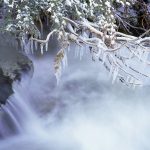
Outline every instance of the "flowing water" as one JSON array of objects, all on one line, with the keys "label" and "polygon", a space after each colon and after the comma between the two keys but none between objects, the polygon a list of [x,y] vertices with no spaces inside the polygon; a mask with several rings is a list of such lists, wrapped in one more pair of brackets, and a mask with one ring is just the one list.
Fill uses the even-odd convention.
[{"label": "flowing water", "polygon": [[129,89],[119,84],[113,85],[110,82],[107,78],[107,74],[99,63],[91,61],[90,57],[84,57],[81,61],[75,57],[70,57],[68,68],[63,73],[61,81],[57,87],[56,80],[53,74],[53,60],[48,55],[41,59],[32,58],[34,63],[34,76],[31,78],[26,75],[23,76],[21,82],[15,82],[13,86],[14,93],[8,100],[7,104],[2,106],[0,116],[0,150],[121,150],[150,150],[150,145],[149,141],[150,137],[150,99],[149,86],[135,90]]}]

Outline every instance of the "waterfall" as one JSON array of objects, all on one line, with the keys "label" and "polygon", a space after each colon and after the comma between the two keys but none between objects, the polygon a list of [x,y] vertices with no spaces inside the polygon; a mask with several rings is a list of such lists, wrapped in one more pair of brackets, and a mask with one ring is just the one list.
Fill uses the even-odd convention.
[{"label": "waterfall", "polygon": [[27,90],[30,83],[30,79],[29,78],[24,76],[21,82],[17,82],[17,81],[13,84],[13,88],[14,94],[8,98],[6,105],[2,105],[1,110],[2,115],[0,118],[1,119],[0,124],[0,137],[5,138],[18,134],[22,134],[23,133],[28,132],[29,123],[30,121],[30,126],[31,128],[31,124],[36,125],[36,127],[41,124],[39,123],[35,113],[31,108],[28,100],[31,99],[30,94]]}]

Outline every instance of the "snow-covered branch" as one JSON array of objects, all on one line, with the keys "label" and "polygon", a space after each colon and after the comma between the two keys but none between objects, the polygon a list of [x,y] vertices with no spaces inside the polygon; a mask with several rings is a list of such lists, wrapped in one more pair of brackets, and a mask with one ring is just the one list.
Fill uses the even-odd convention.
[{"label": "snow-covered branch", "polygon": [[[149,35],[150,29],[138,36],[132,34],[127,34],[120,31],[115,21],[119,21],[124,26],[126,31],[130,33],[129,27],[134,27],[128,21],[125,16],[119,15],[123,12],[117,12],[117,7],[126,8],[130,7],[131,4],[137,0],[130,0],[126,1],[122,0],[118,1],[117,0],[99,1],[95,0],[89,1],[76,0],[72,1],[64,0],[54,0],[56,1],[48,0],[35,0],[31,1],[26,1],[20,2],[14,1],[14,4],[8,4],[9,10],[9,16],[13,16],[12,19],[12,23],[7,25],[6,28],[7,31],[12,31],[18,35],[20,39],[22,48],[27,53],[32,52],[33,54],[35,50],[39,49],[43,55],[44,51],[48,51],[48,45],[50,38],[53,34],[57,34],[61,46],[59,51],[55,59],[55,74],[58,80],[61,74],[62,69],[61,65],[66,64],[67,56],[67,52],[72,42],[80,47],[78,51],[81,59],[84,52],[83,46],[90,51],[93,60],[100,60],[105,67],[110,73],[109,73],[113,83],[118,80],[129,86],[137,86],[142,84],[143,78],[149,78],[150,76],[148,72],[150,63],[149,60],[149,55],[150,39]],[[45,39],[43,39],[43,32],[45,25],[46,21],[46,27],[49,28],[49,33]],[[145,67],[147,69],[143,70],[137,66]],[[142,27],[136,27],[133,29],[139,29]],[[11,11],[13,7],[18,8]],[[145,31],[145,28],[142,28],[142,31]],[[39,23],[39,26],[35,25]],[[119,10],[121,11],[125,9]]]}]

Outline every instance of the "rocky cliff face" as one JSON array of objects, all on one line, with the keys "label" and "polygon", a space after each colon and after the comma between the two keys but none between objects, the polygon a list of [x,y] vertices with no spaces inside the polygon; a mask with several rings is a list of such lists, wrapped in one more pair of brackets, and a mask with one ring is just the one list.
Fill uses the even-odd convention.
[{"label": "rocky cliff face", "polygon": [[32,75],[33,68],[31,60],[26,56],[24,55],[22,51],[18,49],[17,42],[11,35],[5,34],[0,34],[0,105],[5,103],[7,99],[13,92],[12,88],[12,84],[14,80],[20,80],[23,73],[31,73]]}]

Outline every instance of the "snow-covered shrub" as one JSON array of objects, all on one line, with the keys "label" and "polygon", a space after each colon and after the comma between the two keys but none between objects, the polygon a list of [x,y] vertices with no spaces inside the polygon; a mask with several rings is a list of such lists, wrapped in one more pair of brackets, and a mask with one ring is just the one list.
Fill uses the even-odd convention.
[{"label": "snow-covered shrub", "polygon": [[[48,50],[48,42],[52,34],[57,34],[59,40],[61,44],[61,49],[58,53],[55,59],[55,73],[58,81],[61,75],[62,63],[65,65],[67,64],[67,59],[66,52],[68,48],[69,50],[70,43],[74,42],[81,47],[86,46],[91,52],[93,60],[98,60],[102,62],[105,67],[110,73],[109,73],[113,83],[117,80],[119,80],[126,85],[134,87],[142,84],[141,78],[145,77],[149,77],[149,74],[141,71],[137,66],[133,65],[134,64],[143,63],[146,67],[150,64],[148,60],[149,52],[149,47],[148,43],[150,39],[146,36],[149,31],[143,34],[139,37],[118,32],[118,27],[116,23],[116,18],[118,18],[117,11],[117,5],[121,6],[122,9],[127,9],[137,1],[135,0],[76,0],[5,0],[4,2],[7,9],[5,23],[5,30],[14,33],[20,40],[21,45],[23,49],[27,52],[32,52],[40,46],[41,55],[43,52]],[[49,28],[50,32],[45,40],[43,38],[43,29],[45,22]],[[82,56],[83,51],[81,51],[79,56]],[[36,25],[39,24],[40,28]],[[119,19],[122,21],[122,18]]]}]

